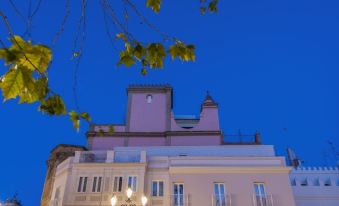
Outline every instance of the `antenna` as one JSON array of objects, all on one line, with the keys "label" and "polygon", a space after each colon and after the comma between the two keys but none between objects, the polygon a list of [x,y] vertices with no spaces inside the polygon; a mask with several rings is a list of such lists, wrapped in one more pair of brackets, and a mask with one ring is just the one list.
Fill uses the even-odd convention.
[{"label": "antenna", "polygon": [[328,140],[327,143],[328,143],[330,147],[336,162],[336,164],[339,168],[339,159],[338,161],[339,156],[339,152],[338,152],[336,147],[332,141]]}]

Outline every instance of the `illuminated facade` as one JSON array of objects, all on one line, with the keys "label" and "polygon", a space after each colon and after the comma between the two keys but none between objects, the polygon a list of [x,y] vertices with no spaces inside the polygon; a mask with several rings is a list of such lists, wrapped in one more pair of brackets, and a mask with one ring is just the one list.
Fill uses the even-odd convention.
[{"label": "illuminated facade", "polygon": [[197,118],[193,116],[178,116],[173,114],[172,109],[173,102],[172,89],[169,85],[132,85],[127,90],[128,98],[126,122],[124,125],[91,125],[87,135],[88,144],[87,148],[68,145],[60,145],[54,149],[48,162],[48,168],[41,205],[61,206],[112,205],[111,200],[114,196],[114,204],[119,205],[126,203],[126,191],[129,187],[133,192],[131,199],[135,205],[142,205],[141,197],[147,196],[147,205],[160,206],[296,206],[293,192],[297,192],[290,183],[290,176],[291,167],[286,166],[284,157],[276,156],[273,146],[261,144],[259,133],[245,137],[235,142],[232,136],[224,136],[219,126],[218,106],[208,94],[201,105],[200,116]]}]

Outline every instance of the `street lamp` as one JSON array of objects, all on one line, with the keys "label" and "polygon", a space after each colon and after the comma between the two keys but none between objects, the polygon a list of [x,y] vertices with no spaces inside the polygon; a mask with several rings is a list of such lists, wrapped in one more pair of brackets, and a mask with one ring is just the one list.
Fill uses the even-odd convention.
[{"label": "street lamp", "polygon": [[[123,203],[119,206],[136,206],[136,205],[131,198],[133,193],[133,190],[130,188],[129,187],[126,191],[127,199],[126,198],[125,203]],[[117,198],[116,195],[113,195],[112,199],[111,197],[111,204],[112,206],[116,206],[117,202]],[[147,202],[147,200],[148,200],[146,196],[142,196],[141,201],[143,206],[146,206]]]},{"label": "street lamp", "polygon": [[144,196],[141,198],[142,204],[144,206],[147,204],[147,198],[148,197]]}]

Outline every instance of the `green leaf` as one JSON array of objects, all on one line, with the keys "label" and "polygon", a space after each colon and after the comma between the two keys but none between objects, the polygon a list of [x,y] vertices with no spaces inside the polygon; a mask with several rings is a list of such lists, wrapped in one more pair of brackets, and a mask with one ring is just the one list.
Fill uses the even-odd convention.
[{"label": "green leaf", "polygon": [[55,95],[49,97],[45,100],[42,101],[40,106],[39,109],[41,111],[48,114],[49,115],[62,115],[66,114],[66,108],[64,103],[62,99],[59,95]]},{"label": "green leaf", "polygon": [[146,59],[148,62],[151,68],[163,68],[163,61],[166,56],[166,52],[164,47],[162,44],[158,43],[150,43],[146,49],[147,50]]},{"label": "green leaf", "polygon": [[204,6],[200,7],[200,12],[203,16],[206,12],[206,7],[202,7]]},{"label": "green leaf", "polygon": [[80,117],[88,122],[90,122],[91,119],[89,114],[86,112],[82,112],[80,115]]},{"label": "green leaf", "polygon": [[46,96],[49,91],[48,85],[48,81],[47,77],[41,77],[36,80],[35,85],[36,92],[38,96],[39,100],[43,100]]},{"label": "green leaf", "polygon": [[24,52],[25,52],[25,56],[20,58],[18,64],[20,64],[33,71],[37,69],[39,73],[44,73],[46,70],[52,58],[52,54],[50,49],[47,47],[43,45],[34,45],[36,46],[31,46],[27,48]]},{"label": "green leaf", "polygon": [[69,111],[70,118],[73,124],[73,127],[78,130],[80,126],[80,118],[77,112],[73,111],[71,111],[70,113]]},{"label": "green leaf", "polygon": [[178,58],[183,61],[195,61],[195,49],[194,45],[185,45],[185,44],[181,42],[177,42],[176,44],[170,46],[169,48],[169,52],[171,56],[172,60],[176,58]]},{"label": "green leaf", "polygon": [[128,40],[125,34],[123,33],[119,33],[117,34],[116,35],[116,39],[121,39],[125,42],[128,42]]},{"label": "green leaf", "polygon": [[90,115],[88,113],[84,112],[80,113],[80,114],[74,111],[70,111],[69,113],[71,121],[72,121],[73,125],[74,128],[78,130],[79,130],[80,126],[80,119],[83,119],[87,121],[88,123],[90,120]]},{"label": "green leaf", "polygon": [[29,70],[23,67],[15,66],[11,67],[9,71],[2,77],[2,82],[0,86],[2,90],[2,93],[4,97],[4,100],[6,100],[20,96],[20,103],[27,102],[27,103],[31,103],[38,100],[38,96],[35,89],[35,81],[32,76],[32,71]]},{"label": "green leaf", "polygon": [[117,64],[118,66],[122,64],[126,66],[126,67],[130,67],[132,65],[136,63],[134,58],[131,56],[132,55],[124,51],[121,51],[120,54],[120,58]]},{"label": "green leaf", "polygon": [[209,3],[208,8],[208,10],[212,13],[216,13],[217,12],[217,8],[218,0],[213,0]]},{"label": "green leaf", "polygon": [[144,76],[147,75],[147,71],[145,67],[144,66],[141,70],[141,74]]},{"label": "green leaf", "polygon": [[151,7],[152,10],[156,13],[158,13],[160,9],[161,5],[161,0],[147,0],[146,3],[146,7]]},{"label": "green leaf", "polygon": [[9,49],[5,48],[1,48],[0,51],[0,59],[3,59],[5,61],[5,65],[11,64],[11,63],[15,62],[20,54],[20,52],[18,51],[10,51]]},{"label": "green leaf", "polygon": [[47,46],[38,44],[37,45],[33,45],[29,42],[24,41],[20,36],[15,36],[9,40],[14,44],[5,52],[2,50],[0,53],[0,58],[3,58],[7,64],[11,63],[19,66],[23,66],[32,71],[36,70],[40,73],[44,73],[46,70],[52,58],[52,54],[51,50]]},{"label": "green leaf", "polygon": [[145,54],[146,53],[145,49],[141,44],[137,43],[138,44],[134,47],[133,51],[133,55],[140,61]]}]

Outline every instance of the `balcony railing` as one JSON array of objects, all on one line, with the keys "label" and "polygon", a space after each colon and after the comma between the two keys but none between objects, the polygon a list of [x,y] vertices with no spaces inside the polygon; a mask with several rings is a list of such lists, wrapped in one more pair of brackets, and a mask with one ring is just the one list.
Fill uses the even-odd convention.
[{"label": "balcony railing", "polygon": [[232,206],[231,201],[231,195],[227,194],[228,195],[212,195],[212,206]]},{"label": "balcony railing", "polygon": [[272,195],[268,195],[264,196],[253,195],[253,206],[274,206],[273,200],[273,196]]},{"label": "balcony railing", "polygon": [[126,163],[127,162],[140,162],[140,152],[136,151],[115,151],[114,156],[114,162]]},{"label": "balcony railing", "polygon": [[79,163],[101,163],[106,162],[107,156],[107,152],[105,151],[82,151],[80,154]]},{"label": "balcony railing", "polygon": [[170,200],[170,206],[190,206],[190,204],[189,195],[186,195],[174,194],[169,196]]},{"label": "balcony railing", "polygon": [[108,151],[77,151],[75,154],[74,162],[77,163],[141,163],[146,162],[146,152],[144,151],[136,151],[132,150],[128,151],[116,151],[110,150]]}]

